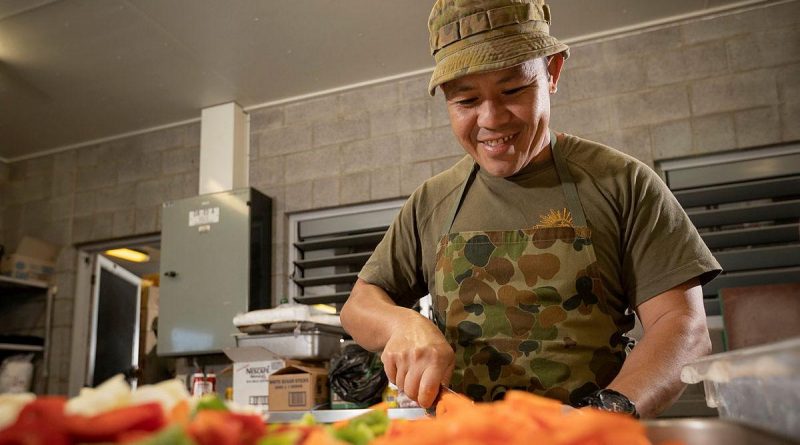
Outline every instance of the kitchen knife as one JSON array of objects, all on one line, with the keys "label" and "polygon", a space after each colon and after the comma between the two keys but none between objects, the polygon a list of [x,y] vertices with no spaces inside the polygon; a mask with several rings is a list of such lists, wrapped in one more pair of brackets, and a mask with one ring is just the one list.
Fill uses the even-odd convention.
[{"label": "kitchen knife", "polygon": [[425,409],[426,415],[430,416],[434,416],[436,413],[436,409],[440,400],[444,394],[452,394],[461,397],[465,397],[458,393],[443,385],[440,385],[439,390],[436,397],[430,407]]}]

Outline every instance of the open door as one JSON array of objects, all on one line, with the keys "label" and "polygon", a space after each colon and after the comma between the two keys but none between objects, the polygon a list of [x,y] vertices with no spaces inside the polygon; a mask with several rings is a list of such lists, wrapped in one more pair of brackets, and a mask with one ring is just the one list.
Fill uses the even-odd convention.
[{"label": "open door", "polygon": [[141,279],[135,275],[101,255],[96,255],[92,292],[92,323],[90,340],[89,363],[86,384],[94,387],[120,372],[124,374],[133,388],[136,384],[136,370],[138,366],[138,356]]}]

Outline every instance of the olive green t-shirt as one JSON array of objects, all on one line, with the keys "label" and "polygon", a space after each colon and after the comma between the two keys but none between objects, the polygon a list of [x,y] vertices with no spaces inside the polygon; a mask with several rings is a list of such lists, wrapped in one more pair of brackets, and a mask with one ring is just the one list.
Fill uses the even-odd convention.
[{"label": "olive green t-shirt", "polygon": [[[556,145],[571,172],[589,225],[602,280],[610,297],[616,299],[621,307],[633,308],[649,299],[697,276],[704,285],[722,270],[681,207],[658,175],[643,163],[612,148],[570,135],[564,135]],[[436,251],[445,224],[458,197],[458,192],[473,164],[471,156],[465,156],[451,168],[425,181],[410,197],[378,246],[359,274],[360,278],[385,290],[398,305],[410,307],[421,297],[434,291]],[[547,161],[530,165],[510,178],[494,177],[480,170],[468,189],[450,232],[472,231],[513,230],[551,223],[568,206],[554,164],[551,158]]]}]

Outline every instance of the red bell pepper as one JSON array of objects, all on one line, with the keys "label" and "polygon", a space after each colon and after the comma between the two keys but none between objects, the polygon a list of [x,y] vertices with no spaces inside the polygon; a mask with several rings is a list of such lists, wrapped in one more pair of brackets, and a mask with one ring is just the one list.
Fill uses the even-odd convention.
[{"label": "red bell pepper", "polygon": [[226,411],[204,410],[198,412],[188,427],[188,434],[200,445],[255,445],[263,435],[265,428],[262,419],[256,415],[238,414]]},{"label": "red bell pepper", "polygon": [[122,437],[137,432],[153,432],[162,428],[166,423],[164,413],[160,403],[147,403],[119,408],[93,416],[68,415],[65,419],[66,430],[71,438],[77,442],[113,442]]},{"label": "red bell pepper", "polygon": [[24,406],[16,419],[15,423],[0,432],[0,445],[66,445],[70,443],[69,438],[64,428],[64,416],[63,412],[66,401],[63,397],[41,397]]}]

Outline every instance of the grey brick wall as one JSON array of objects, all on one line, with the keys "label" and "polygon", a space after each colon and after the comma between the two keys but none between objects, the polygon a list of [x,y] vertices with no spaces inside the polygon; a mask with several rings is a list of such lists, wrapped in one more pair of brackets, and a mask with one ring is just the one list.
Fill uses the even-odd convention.
[{"label": "grey brick wall", "polygon": [[[200,124],[193,124],[9,164],[0,164],[0,240],[13,250],[24,235],[31,235],[62,246],[54,279],[59,291],[54,302],[50,373],[48,388],[51,393],[67,393],[74,301],[76,244],[157,232],[160,228],[160,203],[166,200],[196,195],[198,187]],[[43,301],[34,300],[27,305],[3,305],[3,332],[41,333],[44,326]]]},{"label": "grey brick wall", "polygon": [[[631,35],[572,45],[572,56],[566,63],[557,94],[552,97],[552,124],[556,129],[606,143],[653,166],[655,160],[792,141],[800,138],[800,25],[800,2],[796,1],[714,17],[697,19]],[[251,184],[277,199],[274,263],[284,265],[288,257],[286,213],[407,196],[426,179],[452,165],[463,153],[451,133],[442,94],[432,98],[427,95],[428,74],[251,111]],[[273,278],[275,296],[285,295],[289,284],[288,271],[276,272]]]},{"label": "grey brick wall", "polygon": [[[698,19],[645,32],[576,45],[562,75],[558,93],[552,99],[553,125],[556,129],[609,144],[652,165],[656,160],[800,140],[800,0],[716,17]],[[288,292],[288,213],[407,196],[426,179],[451,166],[463,153],[450,131],[442,94],[432,98],[426,92],[428,74],[250,111],[250,182],[274,200],[273,267],[273,294],[276,299]],[[75,243],[154,232],[160,229],[160,202],[197,194],[199,126],[195,124],[0,166],[0,240],[13,248],[23,234],[31,234],[66,246],[59,259],[57,278],[60,290],[56,304],[55,330],[60,343],[54,346],[50,388],[55,392],[65,392],[73,302]]]},{"label": "grey brick wall", "polygon": [[[572,58],[567,61],[558,94],[553,98],[553,124],[556,128],[606,143],[652,164],[653,160],[753,147],[797,140],[799,135],[798,88],[800,67],[800,2],[794,1],[715,17],[698,19],[664,28],[606,41],[573,45]],[[609,87],[608,82],[633,85],[637,88]]]},{"label": "grey brick wall", "polygon": [[427,77],[423,76],[394,82],[374,85],[317,98],[252,111],[250,115],[251,145],[250,184],[275,199],[275,230],[273,237],[274,268],[273,273],[273,294],[277,300],[287,292],[288,272],[284,265],[287,260],[288,213],[399,197],[408,194],[433,173],[432,161],[442,160],[450,164],[454,156],[462,152],[451,136],[445,109],[438,98],[431,100],[426,93]]}]

